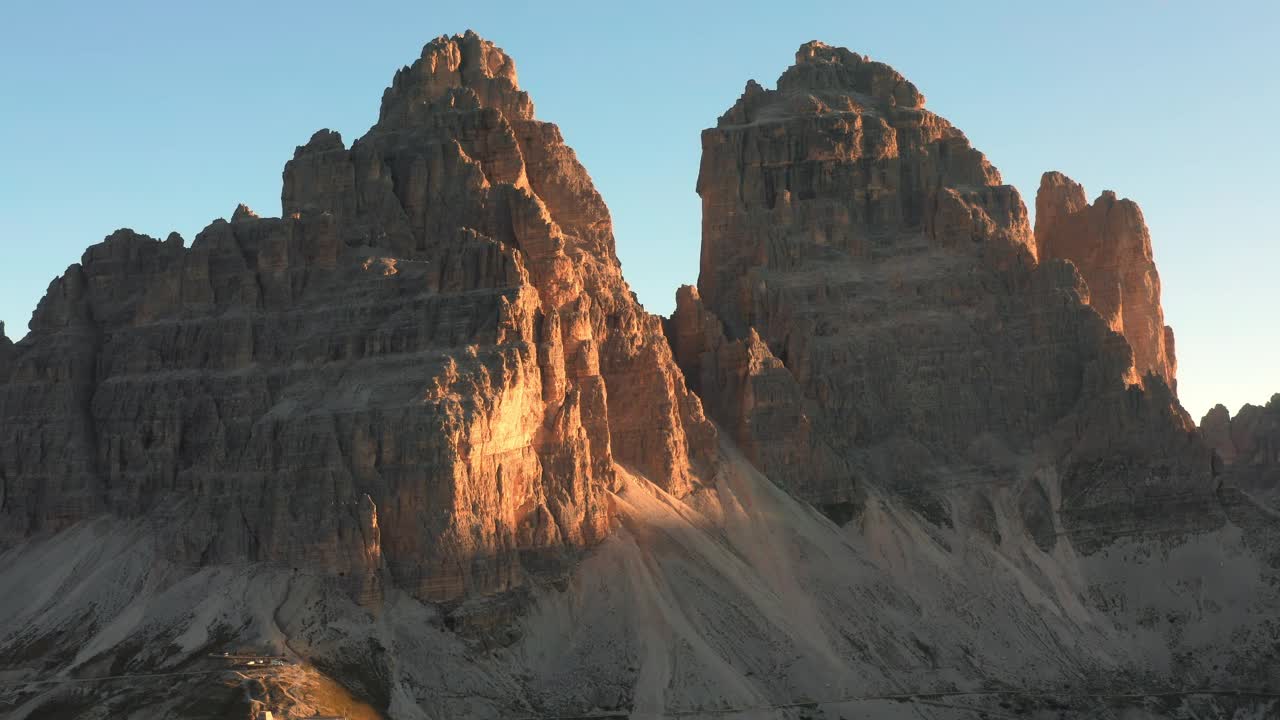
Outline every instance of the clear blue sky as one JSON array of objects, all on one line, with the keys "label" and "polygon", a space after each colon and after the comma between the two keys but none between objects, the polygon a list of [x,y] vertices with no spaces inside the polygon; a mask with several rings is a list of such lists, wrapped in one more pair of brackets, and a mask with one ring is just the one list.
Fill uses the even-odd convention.
[{"label": "clear blue sky", "polygon": [[612,210],[625,275],[650,311],[669,313],[676,285],[697,280],[700,206],[694,191],[701,131],[735,100],[749,77],[771,86],[802,42],[817,38],[889,62],[920,86],[930,107],[960,127],[1032,204],[1041,172],[1056,168],[1084,183],[1091,197],[1106,188],[1139,201],[1152,228],[1168,320],[1177,332],[1182,400],[1196,417],[1217,401],[1233,409],[1280,392],[1280,229],[1280,139],[1280,2],[997,2],[679,3],[323,2],[12,2],[0,7],[0,317],[16,340],[49,281],[114,228],[129,227],[159,237],[177,229],[189,242],[199,229],[243,201],[262,213],[279,214],[280,171],[294,148],[322,126],[338,129],[350,143],[375,120],[383,87],[433,37],[472,28],[509,51],[542,119],[557,122],[588,168]]}]

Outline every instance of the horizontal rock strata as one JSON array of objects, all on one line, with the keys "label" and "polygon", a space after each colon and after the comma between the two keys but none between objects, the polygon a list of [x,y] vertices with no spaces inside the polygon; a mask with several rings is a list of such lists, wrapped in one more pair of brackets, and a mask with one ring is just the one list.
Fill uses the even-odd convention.
[{"label": "horizontal rock strata", "polygon": [[620,275],[608,211],[556,126],[537,120],[508,56],[470,33],[434,41],[386,89],[377,125],[348,149],[338,134],[323,129],[297,150],[284,171],[283,218],[260,217],[244,206],[200,232],[188,248],[176,234],[161,242],[126,230],[115,232],[52,283],[21,342],[0,344],[0,470],[3,543],[58,530],[99,513],[148,518],[168,535],[174,560],[190,564],[260,561],[313,568],[350,578],[358,593],[376,596],[384,577],[422,598],[445,600],[518,586],[526,574],[546,570],[607,534],[615,462],[627,463],[678,496],[690,492],[714,463],[714,431],[681,379],[657,318],[642,311]]},{"label": "horizontal rock strata", "polygon": [[924,95],[890,66],[817,42],[804,45],[772,91],[750,81],[739,101],[702,135],[703,154],[697,189],[703,202],[703,238],[698,291],[681,290],[668,330],[678,362],[715,417],[767,476],[843,520],[858,509],[868,486],[899,493],[940,524],[960,522],[983,509],[960,507],[928,490],[957,482],[1034,484],[1032,477],[1052,477],[1058,507],[1030,488],[1025,500],[1027,517],[1095,518],[1132,510],[1131,493],[1205,496],[1212,488],[1210,455],[1162,378],[1143,389],[1134,380],[1131,346],[1091,309],[1092,287],[1072,263],[1040,256],[1020,196],[954,126],[924,108]]}]

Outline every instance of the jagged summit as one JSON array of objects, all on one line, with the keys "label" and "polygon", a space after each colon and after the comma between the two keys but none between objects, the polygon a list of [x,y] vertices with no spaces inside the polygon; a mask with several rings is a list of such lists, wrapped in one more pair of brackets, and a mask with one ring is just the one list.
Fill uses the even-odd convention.
[{"label": "jagged summit", "polygon": [[[809,41],[797,50],[795,64],[781,74],[774,90],[766,89],[754,80],[749,80],[739,101],[719,119],[718,126],[747,124],[761,120],[777,119],[788,114],[847,112],[876,115],[897,110],[923,109],[925,99],[915,86],[890,66],[870,59],[844,48],[831,46],[818,41]],[[770,108],[769,112],[760,113],[764,107]]]},{"label": "jagged summit", "polygon": [[877,102],[892,106],[910,108],[924,107],[925,99],[915,86],[892,67],[841,47],[834,47],[818,41],[809,41],[796,50],[796,64],[783,73],[776,84],[779,91],[818,91],[855,92],[868,96]]},{"label": "jagged summit", "polygon": [[[1235,441],[1231,433],[1231,414],[1228,408],[1219,403],[1214,406],[1204,415],[1199,424],[1199,429],[1205,440],[1218,454],[1223,461],[1228,464],[1234,462],[1236,455]],[[1246,410],[1251,406],[1247,405],[1242,409]]]},{"label": "jagged summit", "polygon": [[308,142],[295,148],[294,159],[306,154],[323,152],[333,150],[345,150],[346,146],[340,133],[327,128],[323,128],[313,133]]},{"label": "jagged summit", "polygon": [[447,97],[453,104],[475,102],[482,107],[498,109],[509,121],[530,120],[534,117],[533,105],[527,93],[519,89],[515,64],[500,48],[468,29],[463,35],[441,36],[424,46],[420,59],[397,72],[391,86],[384,91],[377,129],[397,128],[421,122],[426,107]]},{"label": "jagged summit", "polygon": [[[1116,436],[1130,438],[1124,452],[1132,466],[1166,466],[1168,453],[1181,458],[1161,494],[1209,492],[1209,449],[1185,440],[1191,425],[1168,389],[1153,386],[1136,406],[1131,396],[1133,352],[1085,302],[1106,292],[1086,261],[1062,262],[1053,244],[1038,252],[1021,196],[956,127],[925,109],[916,87],[888,66],[822,43],[808,43],[772,91],[753,83],[715,127],[703,131],[698,191],[703,201],[703,235],[698,294],[681,291],[670,327],[678,361],[715,417],[767,476],[842,517],[871,485],[912,494],[940,519],[985,513],[969,499],[922,499],[933,479],[967,471],[974,443],[989,443],[1030,467],[1062,477],[1070,502],[1124,503],[1127,481],[1097,475],[1097,467],[1119,452]],[[1132,311],[1158,316],[1158,282],[1151,265],[1134,272],[1149,279],[1147,302],[1127,301]],[[1163,324],[1127,324],[1163,344]],[[1078,190],[1064,183],[1067,211],[1080,203]],[[1049,222],[1057,208],[1048,208],[1040,222]],[[1091,515],[1081,506],[1073,517]]]},{"label": "jagged summit", "polygon": [[1228,476],[1233,483],[1253,493],[1276,509],[1280,511],[1280,392],[1270,398],[1266,405],[1244,404],[1234,416],[1220,403],[1206,413],[1199,425],[1201,433],[1225,465]]},{"label": "jagged summit", "polygon": [[260,217],[256,212],[246,205],[242,203],[238,204],[232,215],[231,222],[235,223],[258,219]]},{"label": "jagged summit", "polygon": [[[1177,364],[1173,329],[1165,324],[1161,298],[1161,281],[1155,262],[1150,235],[1140,209],[1131,199],[1118,199],[1114,191],[1104,190],[1092,204],[1087,202],[1084,187],[1058,171],[1044,173],[1036,198],[1035,245],[1040,260],[1062,259],[1070,261],[1079,269],[1089,288],[1089,303],[1103,318],[1112,330],[1124,336],[1133,351],[1132,382],[1142,382],[1146,374],[1155,374],[1176,391]],[[1192,425],[1189,415],[1185,424]]]},{"label": "jagged summit", "polygon": [[0,353],[0,548],[99,517],[153,518],[171,562],[194,565],[255,562],[301,567],[341,581],[348,592],[368,603],[392,586],[424,599],[451,600],[513,590],[538,573],[559,572],[574,554],[605,539],[611,528],[608,494],[618,486],[617,462],[681,497],[715,474],[715,431],[682,383],[657,319],[640,309],[620,275],[608,210],[554,125],[534,120],[528,96],[516,88],[514,64],[496,46],[469,33],[433,41],[387,88],[378,125],[348,148],[336,131],[320,130],[296,150],[282,173],[282,218],[260,217],[243,204],[199,233],[189,248],[122,229],[95,246],[53,284],[33,315],[30,338]]}]

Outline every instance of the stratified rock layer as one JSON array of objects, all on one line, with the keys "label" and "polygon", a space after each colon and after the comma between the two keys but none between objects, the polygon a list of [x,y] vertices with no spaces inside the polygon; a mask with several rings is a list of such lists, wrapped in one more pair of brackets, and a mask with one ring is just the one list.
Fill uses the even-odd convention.
[{"label": "stratified rock layer", "polygon": [[52,283],[21,343],[0,345],[0,542],[53,532],[98,513],[147,518],[166,533],[173,560],[191,565],[261,560],[348,577],[361,597],[375,597],[386,578],[422,598],[442,600],[509,588],[605,536],[616,461],[637,468],[675,495],[687,494],[713,460],[714,431],[684,387],[657,319],[638,306],[620,274],[607,209],[555,126],[537,120],[507,55],[470,32],[430,43],[416,62],[396,73],[375,126],[348,150],[337,133],[321,130],[297,151],[284,170],[283,218],[262,218],[244,206],[207,227],[187,249],[176,234],[162,242],[125,230],[115,232]]},{"label": "stratified rock layer", "polygon": [[1057,171],[1043,174],[1036,200],[1035,242],[1040,260],[1066,259],[1076,265],[1089,287],[1089,303],[1104,319],[1112,330],[1123,335],[1133,350],[1135,377],[1138,381],[1150,372],[1160,376],[1168,386],[1176,389],[1176,363],[1173,330],[1165,324],[1161,301],[1161,284],[1154,260],[1150,235],[1139,207],[1129,199],[1118,199],[1113,191],[1104,191],[1092,204],[1088,203],[1082,186]]},{"label": "stratified rock layer", "polygon": [[1050,518],[1095,525],[1110,514],[1132,510],[1132,493],[1179,497],[1208,494],[1212,486],[1210,452],[1199,443],[1170,390],[1161,382],[1133,385],[1131,349],[1089,306],[1090,288],[1071,263],[1038,257],[1024,206],[1018,194],[954,126],[925,109],[921,93],[890,67],[817,42],[804,45],[772,91],[750,81],[740,100],[704,133],[698,191],[703,201],[703,241],[698,291],[682,290],[668,329],[678,361],[710,410],[765,474],[841,520],[858,511],[864,487],[875,486],[900,494],[936,523],[988,522],[989,506],[944,499],[930,488],[1011,483],[1019,489],[1028,526],[1051,546],[1058,528]]},{"label": "stratified rock layer", "polygon": [[[1277,717],[1277,664],[1278,517],[1219,476],[1159,375],[1138,386],[1129,344],[1088,306],[1089,288],[1071,262],[1036,262],[1021,202],[953,127],[922,110],[920,92],[887,67],[815,42],[773,92],[755,86],[706,139],[702,186],[709,212],[702,288],[682,287],[666,331],[680,367],[727,431],[718,439],[681,383],[656,321],[636,307],[618,274],[606,211],[554,127],[536,121],[507,56],[471,34],[434,41],[387,91],[378,125],[348,149],[335,132],[318,132],[285,169],[284,219],[262,218],[244,205],[185,247],[119,231],[53,284],[22,343],[0,342],[0,539],[0,618],[0,715],[18,720],[342,715],[399,719],[636,716],[1015,717]],[[286,664],[227,669],[227,651],[284,655]],[[562,562],[609,531],[567,574]]]}]

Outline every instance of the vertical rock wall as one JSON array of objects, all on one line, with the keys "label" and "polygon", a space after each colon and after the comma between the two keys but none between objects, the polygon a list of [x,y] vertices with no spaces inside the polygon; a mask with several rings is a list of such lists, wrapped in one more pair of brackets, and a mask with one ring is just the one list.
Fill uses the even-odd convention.
[{"label": "vertical rock wall", "polygon": [[1212,486],[1210,457],[1164,381],[1135,386],[1132,351],[1089,305],[1093,286],[1070,264],[1038,252],[1022,200],[956,127],[927,110],[917,88],[887,65],[815,41],[802,46],[773,91],[749,81],[741,98],[704,135],[698,190],[703,202],[703,239],[698,291],[682,290],[668,329],[678,361],[712,413],[765,474],[839,519],[857,512],[865,488],[874,486],[901,494],[937,523],[961,522],[968,511],[930,490],[962,482],[1027,484],[1032,477],[1051,476],[1062,486],[1061,516],[1087,518],[1095,505],[1129,504],[1133,493],[1207,493]]},{"label": "vertical rock wall", "polygon": [[1040,260],[1065,259],[1076,265],[1089,287],[1089,303],[1104,319],[1112,330],[1123,335],[1133,351],[1135,381],[1139,381],[1149,373],[1156,374],[1169,386],[1176,389],[1176,360],[1172,327],[1165,326],[1161,298],[1161,282],[1154,260],[1150,235],[1138,206],[1131,200],[1117,198],[1114,192],[1104,191],[1091,205],[1086,201],[1083,187],[1060,173],[1048,172],[1043,175],[1036,199],[1035,241]]},{"label": "vertical rock wall", "polygon": [[536,120],[509,57],[470,32],[434,40],[386,89],[377,125],[348,149],[338,134],[323,129],[297,150],[283,172],[283,218],[261,218],[245,207],[205,228],[188,248],[176,234],[162,242],[122,229],[92,248],[49,287],[22,342],[0,346],[0,469],[4,543],[59,530],[100,512],[147,519],[169,538],[171,555],[180,563],[272,562],[350,578],[357,593],[374,598],[387,578],[425,599],[446,600],[519,586],[529,573],[552,572],[607,533],[615,462],[627,463],[676,495],[686,494],[715,469],[714,430],[684,386],[657,319],[638,306],[620,274],[607,209],[555,126]]}]

